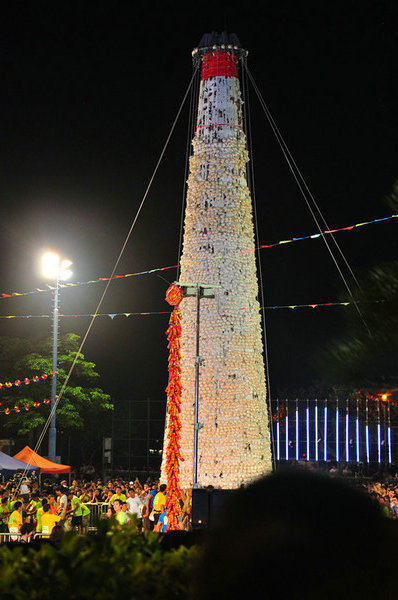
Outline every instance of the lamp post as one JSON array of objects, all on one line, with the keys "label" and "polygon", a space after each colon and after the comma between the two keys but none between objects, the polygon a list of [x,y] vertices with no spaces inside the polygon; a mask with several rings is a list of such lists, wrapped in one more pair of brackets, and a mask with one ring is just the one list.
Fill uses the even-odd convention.
[{"label": "lamp post", "polygon": [[56,409],[57,377],[58,345],[58,324],[59,302],[59,282],[67,280],[73,273],[68,269],[72,264],[71,260],[62,259],[56,254],[52,252],[46,252],[42,258],[42,269],[43,275],[47,278],[55,281],[54,293],[53,316],[53,333],[52,356],[52,370],[54,374],[51,383],[51,421],[49,430],[48,447],[48,458],[56,463],[57,458],[56,449]]}]

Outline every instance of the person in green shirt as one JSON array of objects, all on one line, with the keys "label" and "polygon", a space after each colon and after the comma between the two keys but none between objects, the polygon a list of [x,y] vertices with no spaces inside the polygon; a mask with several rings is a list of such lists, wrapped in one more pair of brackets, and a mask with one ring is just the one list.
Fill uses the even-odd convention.
[{"label": "person in green shirt", "polygon": [[36,528],[36,532],[38,533],[42,533],[42,521],[41,521],[43,513],[43,505],[48,504],[48,500],[46,496],[43,496],[41,502],[41,506],[37,508],[36,515],[36,524],[37,522]]},{"label": "person in green shirt", "polygon": [[82,504],[82,531],[85,535],[87,533],[89,525],[89,516],[91,511],[90,510],[86,505]]},{"label": "person in green shirt", "polygon": [[123,494],[120,486],[117,486],[115,489],[115,493],[112,495],[109,501],[109,505],[112,506],[115,500],[119,500],[121,502],[126,502],[126,498],[125,494]]},{"label": "person in green shirt", "polygon": [[6,496],[1,499],[0,508],[0,533],[3,533],[8,532],[8,519],[10,514],[8,497]]},{"label": "person in green shirt", "polygon": [[67,512],[67,514],[72,514],[72,519],[71,524],[73,528],[77,526],[79,533],[82,533],[82,515],[83,511],[82,508],[82,504],[78,497],[77,497],[72,489],[68,494],[68,499],[70,503],[70,508]]},{"label": "person in green shirt", "polygon": [[119,499],[115,499],[113,506],[115,513],[115,518],[118,524],[121,526],[125,525],[127,522],[126,514],[122,511],[122,507],[121,503]]},{"label": "person in green shirt", "polygon": [[43,506],[37,493],[33,493],[30,501],[27,506],[26,511],[28,519],[28,522],[33,523],[36,517],[35,516],[39,507]]}]

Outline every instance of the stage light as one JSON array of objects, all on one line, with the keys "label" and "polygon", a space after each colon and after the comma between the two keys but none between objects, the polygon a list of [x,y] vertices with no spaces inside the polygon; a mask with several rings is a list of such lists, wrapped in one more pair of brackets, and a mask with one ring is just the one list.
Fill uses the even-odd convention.
[{"label": "stage light", "polygon": [[277,421],[276,425],[277,441],[277,459],[279,462],[280,458],[280,425],[279,420],[280,416],[279,409],[279,401],[277,401]]},{"label": "stage light", "polygon": [[391,442],[391,428],[389,425],[387,429],[388,443],[388,462],[391,466],[392,461]]},{"label": "stage light", "polygon": [[367,423],[365,426],[365,433],[366,451],[366,455],[367,463],[371,462],[370,461],[370,454],[369,435],[369,427]]},{"label": "stage light", "polygon": [[[289,423],[288,412],[286,412],[285,421],[285,456],[287,462],[289,459]],[[288,410],[287,408],[286,411]]]},{"label": "stage light", "polygon": [[328,411],[326,402],[325,400],[324,413],[324,460],[326,463],[327,459],[327,417],[328,419],[327,413]]},{"label": "stage light", "polygon": [[315,450],[315,461],[319,461],[318,452],[318,409],[317,400],[315,403],[315,430],[314,434]]},{"label": "stage light", "polygon": [[336,462],[339,462],[339,409],[337,404],[336,409],[336,438],[335,436],[336,442]]},{"label": "stage light", "polygon": [[306,456],[306,460],[309,461],[310,459],[310,428],[309,413],[309,409],[308,402],[307,400],[306,415],[306,447],[307,451]]},{"label": "stage light", "polygon": [[299,415],[298,406],[298,402],[296,399],[296,409],[295,413],[296,421],[295,419],[296,431],[296,461],[300,460],[299,459]]}]

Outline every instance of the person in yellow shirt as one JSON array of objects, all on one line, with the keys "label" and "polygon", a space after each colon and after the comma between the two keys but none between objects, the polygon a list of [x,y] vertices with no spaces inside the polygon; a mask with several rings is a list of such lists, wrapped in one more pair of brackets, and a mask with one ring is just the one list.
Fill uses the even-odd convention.
[{"label": "person in yellow shirt", "polygon": [[153,508],[154,524],[156,525],[162,512],[163,512],[163,508],[166,504],[166,484],[160,484],[158,493],[155,496],[153,502]]},{"label": "person in yellow shirt", "polygon": [[23,523],[22,510],[22,506],[23,508],[22,502],[18,501],[14,503],[14,509],[9,518],[8,526],[10,533],[15,533],[19,532],[21,527]]},{"label": "person in yellow shirt", "polygon": [[58,515],[51,513],[51,507],[48,503],[43,506],[43,514],[41,518],[42,532],[42,538],[49,538],[53,528],[62,518]]}]

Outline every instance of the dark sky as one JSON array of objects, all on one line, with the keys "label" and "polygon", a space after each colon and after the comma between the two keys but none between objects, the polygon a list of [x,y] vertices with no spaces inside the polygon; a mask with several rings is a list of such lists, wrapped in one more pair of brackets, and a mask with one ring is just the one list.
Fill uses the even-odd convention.
[{"label": "dark sky", "polygon": [[[80,282],[109,275],[141,199],[192,74],[191,52],[205,32],[226,29],[237,34],[243,46],[249,50],[248,65],[330,227],[340,227],[391,214],[383,199],[398,176],[396,95],[397,13],[395,2],[364,2],[324,3],[318,2],[242,3],[221,9],[207,3],[179,9],[175,3],[69,2],[14,3],[3,16],[1,51],[1,161],[0,192],[2,211],[1,257],[1,292],[28,291],[44,285],[37,266],[42,250],[50,246],[74,261],[74,278]],[[166,315],[96,320],[84,351],[104,374],[104,386],[117,397],[162,398],[167,381]],[[189,108],[185,108],[117,272],[128,273],[177,263]],[[250,98],[260,244],[317,232],[316,228],[251,89]],[[269,351],[272,389],[304,385],[320,375],[313,370],[311,357],[343,328],[342,308],[268,312]],[[343,285],[327,252],[319,240],[298,243],[262,251],[266,305],[337,301]],[[100,312],[162,311],[168,308],[163,298],[168,284],[155,274],[113,282]],[[396,222],[387,222],[336,236],[353,269],[393,257]],[[104,284],[63,291],[61,313],[94,312]],[[48,314],[51,294],[39,294],[25,298],[0,301],[1,314]],[[0,335],[28,336],[52,331],[50,320],[0,320]],[[84,333],[89,319],[63,319],[60,331]],[[170,283],[176,276],[172,270],[163,274]]]}]

